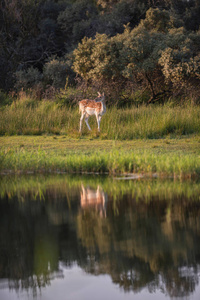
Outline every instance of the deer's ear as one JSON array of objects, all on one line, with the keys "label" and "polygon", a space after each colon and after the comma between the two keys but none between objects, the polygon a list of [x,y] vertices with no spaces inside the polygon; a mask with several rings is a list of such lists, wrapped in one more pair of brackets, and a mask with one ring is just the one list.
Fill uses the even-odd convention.
[{"label": "deer's ear", "polygon": [[102,93],[98,92],[98,95],[101,96],[101,94]]},{"label": "deer's ear", "polygon": [[102,95],[103,97],[104,95],[104,91]]}]

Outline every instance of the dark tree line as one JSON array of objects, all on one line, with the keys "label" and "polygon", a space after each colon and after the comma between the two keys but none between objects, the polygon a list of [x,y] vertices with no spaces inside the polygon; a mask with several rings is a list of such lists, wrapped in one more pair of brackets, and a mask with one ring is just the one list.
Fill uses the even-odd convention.
[{"label": "dark tree line", "polygon": [[[103,35],[115,44],[118,36],[125,38],[124,27],[127,23],[130,31],[137,29],[147,18],[147,12],[151,9],[161,14],[154,14],[145,29],[147,31],[162,31],[156,27],[166,12],[167,21],[161,25],[170,27],[169,23],[173,20],[173,28],[181,28],[184,32],[186,41],[189,34],[197,35],[193,38],[196,49],[200,48],[198,36],[199,36],[200,17],[200,0],[1,0],[0,8],[0,89],[7,92],[15,89],[20,90],[21,88],[26,89],[38,87],[43,90],[50,86],[56,88],[62,88],[67,84],[74,83],[74,77],[78,74],[82,80],[87,79],[79,73],[75,65],[79,63],[74,56],[74,52],[84,38],[90,38],[94,41],[99,37],[103,38]],[[192,55],[194,56],[197,70],[199,73],[199,50],[195,50]],[[153,96],[161,91],[154,91],[146,71],[145,80],[149,82],[149,87]],[[131,79],[127,75],[120,79],[120,88],[126,82]],[[97,75],[96,85],[101,87],[102,83]],[[112,78],[108,78],[114,85],[117,81]],[[127,46],[130,41],[127,35]],[[142,80],[139,77],[137,83]],[[159,64],[164,65],[164,61]],[[151,22],[154,22],[153,28]],[[88,56],[86,63],[88,63]]]}]

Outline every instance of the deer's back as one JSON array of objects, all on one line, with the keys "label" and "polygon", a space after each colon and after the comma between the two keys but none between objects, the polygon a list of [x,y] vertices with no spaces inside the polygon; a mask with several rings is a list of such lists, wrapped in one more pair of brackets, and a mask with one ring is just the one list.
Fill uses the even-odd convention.
[{"label": "deer's back", "polygon": [[83,99],[85,100],[81,100],[79,103],[79,108],[82,110],[92,109],[98,112],[100,112],[102,109],[102,104],[103,106],[102,102],[96,102],[95,100]]}]

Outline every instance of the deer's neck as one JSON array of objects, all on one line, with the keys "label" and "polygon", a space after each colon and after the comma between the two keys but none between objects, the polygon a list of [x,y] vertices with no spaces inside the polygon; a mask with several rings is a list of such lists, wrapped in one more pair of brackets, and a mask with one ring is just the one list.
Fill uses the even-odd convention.
[{"label": "deer's neck", "polygon": [[101,114],[105,114],[106,110],[106,106],[104,102],[104,101],[101,102],[102,104]]}]

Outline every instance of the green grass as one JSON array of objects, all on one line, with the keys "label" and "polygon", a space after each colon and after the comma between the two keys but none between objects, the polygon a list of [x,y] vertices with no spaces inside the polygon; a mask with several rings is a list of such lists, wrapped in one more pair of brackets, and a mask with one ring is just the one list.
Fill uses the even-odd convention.
[{"label": "green grass", "polygon": [[88,172],[95,173],[107,173],[111,175],[130,173],[144,174],[150,176],[155,173],[159,176],[171,176],[188,177],[200,175],[200,137],[195,137],[170,140],[169,139],[151,140],[116,141],[93,139],[69,139],[64,136],[40,136],[34,137],[17,136],[13,137],[0,137],[1,150],[0,151],[0,172],[41,172],[48,173],[53,172],[84,173]]},{"label": "green grass", "polygon": [[[98,137],[103,140],[105,139],[112,140],[124,140],[139,139],[143,138],[148,139],[155,139],[167,137],[170,138],[193,134],[200,135],[200,107],[189,105],[172,107],[168,104],[161,106],[146,106],[118,109],[115,107],[109,108],[102,119],[100,136],[97,132],[97,126],[95,117],[91,117],[89,121],[92,129],[90,134],[84,122],[82,135],[92,138]],[[66,135],[72,138],[80,138],[78,130],[80,117],[78,110],[78,106],[73,108],[60,105],[54,102],[48,101],[36,101],[26,96],[9,105],[5,106],[0,109],[0,135],[36,135],[49,134]]]}]

